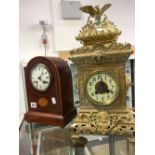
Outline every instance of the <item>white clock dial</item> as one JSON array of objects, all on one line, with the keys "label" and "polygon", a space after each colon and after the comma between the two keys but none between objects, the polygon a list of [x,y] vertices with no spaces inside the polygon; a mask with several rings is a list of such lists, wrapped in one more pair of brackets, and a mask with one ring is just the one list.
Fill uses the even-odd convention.
[{"label": "white clock dial", "polygon": [[48,69],[44,64],[38,64],[32,68],[30,78],[32,85],[34,88],[40,91],[44,91],[47,90],[48,86],[49,87],[51,83],[51,74]]},{"label": "white clock dial", "polygon": [[108,105],[110,104],[117,98],[118,94],[118,89],[119,91],[118,85],[116,81],[110,74],[102,72],[98,72],[90,75],[86,81],[86,93],[89,99],[94,103],[98,105]]}]

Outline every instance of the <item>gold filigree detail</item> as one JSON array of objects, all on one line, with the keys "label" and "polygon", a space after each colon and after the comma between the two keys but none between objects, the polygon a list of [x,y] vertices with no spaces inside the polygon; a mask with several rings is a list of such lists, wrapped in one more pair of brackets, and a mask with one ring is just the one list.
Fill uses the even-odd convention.
[{"label": "gold filigree detail", "polygon": [[86,25],[81,29],[79,34],[76,38],[76,40],[78,40],[84,45],[88,45],[96,43],[96,42],[101,43],[111,43],[116,42],[118,37],[121,33],[121,32],[113,23],[109,21],[106,15],[105,15],[103,20],[98,24],[95,24],[97,23],[93,21],[88,18]]},{"label": "gold filigree detail", "polygon": [[95,134],[108,135],[113,134],[128,136],[134,136],[135,129],[134,124],[135,119],[134,112],[134,111],[130,109],[126,109],[126,111],[119,112],[109,111],[100,111],[94,112],[90,110],[90,113],[89,111],[85,112],[79,112],[73,123],[71,127],[73,132],[77,134]]},{"label": "gold filigree detail", "polygon": [[84,102],[87,102],[85,96],[83,87],[83,83],[84,79],[83,75],[79,75],[78,78],[78,86],[80,99],[81,100]]},{"label": "gold filigree detail", "polygon": [[[71,50],[70,53],[72,55],[77,55],[89,53],[93,53],[97,51],[101,51],[104,54],[106,54],[110,52],[117,52],[115,53],[119,52],[124,53],[129,51],[132,52],[131,48],[131,44],[127,43],[123,44],[121,43],[105,44],[97,43],[93,45],[83,46],[79,48]],[[104,53],[105,52],[107,53]]]},{"label": "gold filigree detail", "polygon": [[108,46],[106,46],[102,44],[98,44],[90,46],[86,46],[79,48],[75,50],[70,51],[72,57],[68,58],[76,64],[98,64],[118,62],[125,62],[128,58],[132,52],[131,45],[129,43],[123,44],[119,44],[115,43]]}]

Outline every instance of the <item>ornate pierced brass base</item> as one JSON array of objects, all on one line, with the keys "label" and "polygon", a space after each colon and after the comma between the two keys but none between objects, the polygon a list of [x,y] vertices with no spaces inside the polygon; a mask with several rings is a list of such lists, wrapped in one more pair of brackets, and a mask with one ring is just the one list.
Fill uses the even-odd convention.
[{"label": "ornate pierced brass base", "polygon": [[73,134],[92,134],[111,135],[121,135],[131,137],[133,137],[135,132],[135,115],[133,110],[131,109],[114,109],[103,111],[98,111],[93,109],[87,110],[83,110],[82,108],[74,120],[72,126],[71,124],[71,128],[73,132]]}]

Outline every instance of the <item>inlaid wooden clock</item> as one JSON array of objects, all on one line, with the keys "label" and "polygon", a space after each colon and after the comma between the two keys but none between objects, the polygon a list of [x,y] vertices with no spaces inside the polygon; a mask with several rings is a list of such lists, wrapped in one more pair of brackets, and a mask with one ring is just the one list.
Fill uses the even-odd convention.
[{"label": "inlaid wooden clock", "polygon": [[70,51],[71,56],[70,59],[77,67],[78,73],[77,85],[78,85],[80,100],[80,111],[74,121],[72,125],[73,130],[75,133],[79,133],[110,134],[126,135],[130,136],[134,135],[134,112],[127,107],[126,102],[126,89],[125,68],[125,64],[132,51],[130,43],[117,43],[117,39],[121,32],[113,23],[109,21],[106,15],[102,16],[107,9],[112,5],[110,4],[105,4],[102,8],[90,6],[85,6],[81,8],[82,11],[90,15],[88,19],[86,24],[82,29],[76,39],[80,41],[83,46],[79,48]]},{"label": "inlaid wooden clock", "polygon": [[34,58],[30,60],[28,64],[25,68],[25,73],[26,89],[28,106],[28,110],[26,114],[25,115],[25,119],[29,122],[34,122],[46,124],[51,125],[63,126],[65,125],[74,118],[76,114],[76,110],[74,106],[73,94],[72,85],[72,81],[71,72],[69,67],[67,63],[63,59],[55,57],[43,57],[39,56]]}]

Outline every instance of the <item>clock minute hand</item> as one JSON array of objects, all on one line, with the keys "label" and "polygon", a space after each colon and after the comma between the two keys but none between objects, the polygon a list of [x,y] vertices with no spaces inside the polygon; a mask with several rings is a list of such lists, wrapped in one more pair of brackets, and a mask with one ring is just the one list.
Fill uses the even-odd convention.
[{"label": "clock minute hand", "polygon": [[38,78],[38,79],[42,81],[42,77],[43,73],[42,71],[40,75]]},{"label": "clock minute hand", "polygon": [[41,74],[38,78],[38,79],[42,81]]}]

